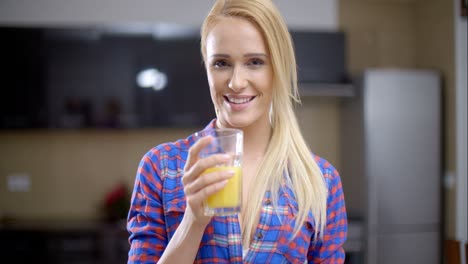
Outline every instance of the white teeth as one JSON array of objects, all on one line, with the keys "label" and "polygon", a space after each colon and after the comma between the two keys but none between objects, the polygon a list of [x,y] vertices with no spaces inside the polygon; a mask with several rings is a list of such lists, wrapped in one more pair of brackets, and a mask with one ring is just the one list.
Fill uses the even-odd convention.
[{"label": "white teeth", "polygon": [[227,97],[228,101],[235,104],[240,104],[248,102],[253,98],[233,98]]}]

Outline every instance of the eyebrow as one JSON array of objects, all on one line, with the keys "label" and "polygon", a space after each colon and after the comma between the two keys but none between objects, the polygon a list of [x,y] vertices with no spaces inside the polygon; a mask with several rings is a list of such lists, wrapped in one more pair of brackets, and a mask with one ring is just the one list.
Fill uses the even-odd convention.
[{"label": "eyebrow", "polygon": [[[243,56],[245,57],[266,57],[268,56],[264,53],[248,53]],[[215,57],[228,58],[231,56],[227,54],[214,54],[210,57]]]}]

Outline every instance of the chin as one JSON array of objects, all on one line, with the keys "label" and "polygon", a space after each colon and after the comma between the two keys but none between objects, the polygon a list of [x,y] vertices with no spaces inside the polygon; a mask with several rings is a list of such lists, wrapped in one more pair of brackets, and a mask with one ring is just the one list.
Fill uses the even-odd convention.
[{"label": "chin", "polygon": [[217,120],[219,120],[221,125],[227,127],[233,128],[237,128],[241,129],[246,127],[252,124],[252,120],[247,119],[249,118],[242,118],[244,117],[237,118],[229,117],[227,118],[222,118]]},{"label": "chin", "polygon": [[218,119],[223,126],[234,128],[243,129],[252,126],[252,125],[262,123],[262,119],[255,118],[250,115],[249,116],[245,115],[241,115],[237,116],[233,116],[223,117],[222,119]]}]

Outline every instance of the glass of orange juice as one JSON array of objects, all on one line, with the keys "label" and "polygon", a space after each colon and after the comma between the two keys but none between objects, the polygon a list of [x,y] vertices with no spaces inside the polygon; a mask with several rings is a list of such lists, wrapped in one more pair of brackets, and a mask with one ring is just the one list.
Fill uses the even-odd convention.
[{"label": "glass of orange juice", "polygon": [[242,130],[229,128],[223,128],[219,129],[206,129],[195,134],[196,138],[211,136],[212,140],[210,144],[200,151],[199,158],[204,158],[214,154],[228,154],[232,157],[227,163],[221,164],[211,168],[206,169],[201,175],[202,177],[208,173],[225,170],[229,170],[234,172],[234,176],[230,178],[224,188],[218,192],[208,197],[204,204],[204,211],[205,215],[216,216],[230,215],[239,213],[241,206],[241,190],[242,168],[243,136]]}]

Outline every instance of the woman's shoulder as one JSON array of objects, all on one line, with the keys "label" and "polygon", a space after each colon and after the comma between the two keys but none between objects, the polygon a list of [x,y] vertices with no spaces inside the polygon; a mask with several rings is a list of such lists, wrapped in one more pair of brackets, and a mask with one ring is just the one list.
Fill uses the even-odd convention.
[{"label": "woman's shoulder", "polygon": [[322,157],[315,154],[312,154],[314,160],[320,169],[324,177],[324,178],[332,180],[338,178],[339,180],[339,173],[338,171],[329,161]]},{"label": "woman's shoulder", "polygon": [[314,159],[321,171],[328,190],[328,204],[335,204],[335,210],[342,210],[344,207],[344,202],[342,202],[343,198],[343,192],[341,179],[339,173],[335,167],[331,163],[325,159],[317,155],[313,155]]},{"label": "woman's shoulder", "polygon": [[174,179],[178,177],[188,155],[188,149],[191,142],[190,136],[189,137],[171,142],[162,143],[152,148],[144,154],[138,167],[137,176],[137,180],[143,184],[147,184],[154,187],[153,189],[162,189],[161,183],[169,179]]},{"label": "woman's shoulder", "polygon": [[168,159],[176,159],[181,158],[185,160],[187,154],[190,147],[194,142],[193,135],[191,135],[186,138],[180,139],[175,141],[162,143],[153,147],[146,152],[143,158],[144,159],[149,161],[156,162],[159,160]]}]

